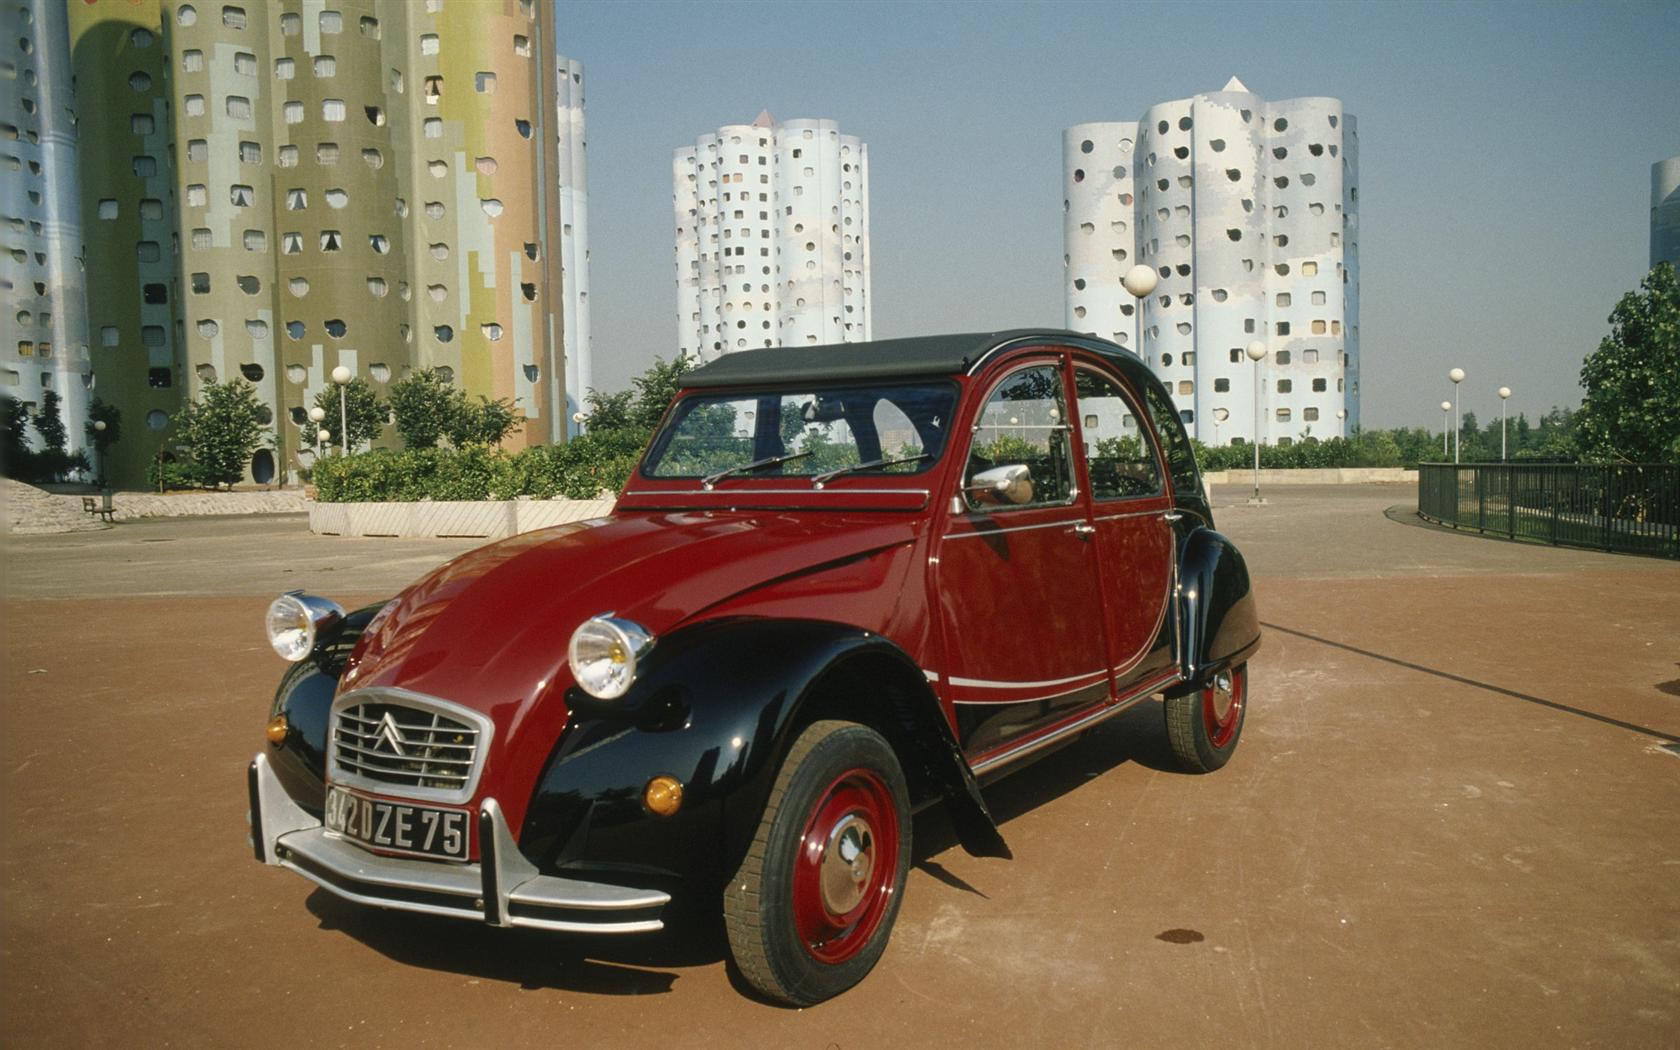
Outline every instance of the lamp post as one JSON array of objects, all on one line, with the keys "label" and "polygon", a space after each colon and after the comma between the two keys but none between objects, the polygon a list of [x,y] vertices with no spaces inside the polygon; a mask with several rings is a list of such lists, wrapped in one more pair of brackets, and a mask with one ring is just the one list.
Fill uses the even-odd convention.
[{"label": "lamp post", "polygon": [[324,444],[327,438],[322,435],[330,437],[330,433],[319,428],[326,415],[325,410],[318,405],[312,407],[307,411],[308,419],[317,426],[316,441],[316,454],[318,460],[324,456]]},{"label": "lamp post", "polygon": [[1122,287],[1135,298],[1134,314],[1136,341],[1132,349],[1141,357],[1143,356],[1142,339],[1143,341],[1142,309],[1144,301],[1157,287],[1160,277],[1155,269],[1143,264],[1138,264],[1129,269],[1121,279]]},{"label": "lamp post", "polygon": [[1215,446],[1219,448],[1220,442],[1219,432],[1221,425],[1229,418],[1229,410],[1223,407],[1214,408],[1212,415],[1214,423],[1215,433]]},{"label": "lamp post", "polygon": [[1512,393],[1511,388],[1503,386],[1496,391],[1501,400],[1501,463],[1506,462],[1507,456],[1506,431],[1507,409],[1507,402]]},{"label": "lamp post", "polygon": [[1260,495],[1259,484],[1261,397],[1261,363],[1266,355],[1266,348],[1263,342],[1257,340],[1248,344],[1245,353],[1254,364],[1254,432],[1253,436],[1254,454],[1254,491],[1249,503],[1260,504],[1264,502]]},{"label": "lamp post", "polygon": [[1443,462],[1448,454],[1449,415],[1452,409],[1452,402],[1448,401],[1444,401],[1440,403],[1443,411]]},{"label": "lamp post", "polygon": [[348,367],[340,365],[334,369],[331,375],[331,380],[339,387],[341,411],[341,454],[348,454],[347,402],[346,395],[347,384],[351,381],[352,373]]},{"label": "lamp post", "polygon": [[103,489],[105,482],[105,452],[102,438],[104,432],[107,428],[107,423],[103,420],[96,420],[93,424],[93,428],[96,432],[95,439],[96,462],[99,486]]},{"label": "lamp post", "polygon": [[1458,431],[1460,426],[1458,409],[1460,385],[1467,375],[1462,368],[1455,368],[1449,370],[1448,377],[1454,385],[1453,408],[1453,426],[1454,430],[1453,445],[1453,453],[1455,465],[1459,462],[1460,454],[1460,438]]}]

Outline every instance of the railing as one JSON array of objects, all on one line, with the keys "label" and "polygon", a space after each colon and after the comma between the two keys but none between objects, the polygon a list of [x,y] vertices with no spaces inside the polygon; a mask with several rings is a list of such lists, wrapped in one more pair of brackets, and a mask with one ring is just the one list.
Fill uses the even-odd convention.
[{"label": "railing", "polygon": [[1680,465],[1654,464],[1583,465],[1527,464],[1419,464],[1418,511],[1421,517],[1457,528],[1553,544],[1680,559]]}]

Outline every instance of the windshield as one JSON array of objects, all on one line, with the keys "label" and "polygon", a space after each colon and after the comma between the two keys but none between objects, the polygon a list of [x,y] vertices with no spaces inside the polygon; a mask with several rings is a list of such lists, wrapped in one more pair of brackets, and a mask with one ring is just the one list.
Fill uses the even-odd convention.
[{"label": "windshield", "polygon": [[826,481],[825,474],[915,474],[931,468],[944,448],[956,397],[954,383],[933,382],[914,384],[878,384],[816,390],[689,396],[678,404],[669,422],[653,443],[641,469],[646,476],[658,478],[797,477]]}]

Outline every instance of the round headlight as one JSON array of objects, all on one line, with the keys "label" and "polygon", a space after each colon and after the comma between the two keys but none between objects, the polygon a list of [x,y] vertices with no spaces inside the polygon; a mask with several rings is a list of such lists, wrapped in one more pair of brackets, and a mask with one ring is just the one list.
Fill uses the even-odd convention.
[{"label": "round headlight", "polygon": [[320,631],[341,621],[344,615],[343,609],[329,600],[296,592],[288,592],[275,599],[267,609],[266,628],[269,643],[281,657],[293,663],[307,658],[313,650]]},{"label": "round headlight", "polygon": [[580,688],[598,699],[615,699],[623,695],[634,681],[639,660],[651,645],[653,638],[642,628],[633,622],[606,616],[597,616],[580,624],[569,641],[568,658],[573,674]]}]

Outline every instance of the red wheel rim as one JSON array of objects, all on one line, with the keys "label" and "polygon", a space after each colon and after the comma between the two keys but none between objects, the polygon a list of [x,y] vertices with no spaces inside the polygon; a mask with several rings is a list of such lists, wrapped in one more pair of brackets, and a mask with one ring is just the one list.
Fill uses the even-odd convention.
[{"label": "red wheel rim", "polygon": [[874,771],[856,768],[837,777],[821,795],[803,829],[793,876],[793,917],[802,945],[820,962],[835,964],[850,960],[868,944],[890,907],[899,863],[899,815],[888,787]]},{"label": "red wheel rim", "polygon": [[1246,700],[1246,666],[1220,671],[1202,691],[1203,719],[1210,744],[1216,749],[1224,749],[1232,743],[1241,724]]}]

